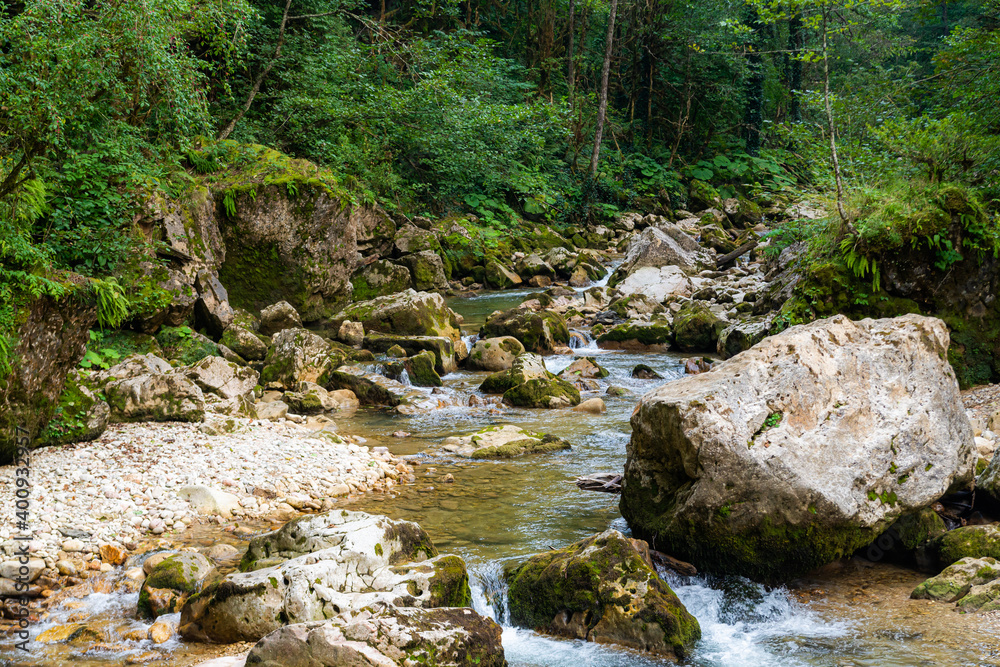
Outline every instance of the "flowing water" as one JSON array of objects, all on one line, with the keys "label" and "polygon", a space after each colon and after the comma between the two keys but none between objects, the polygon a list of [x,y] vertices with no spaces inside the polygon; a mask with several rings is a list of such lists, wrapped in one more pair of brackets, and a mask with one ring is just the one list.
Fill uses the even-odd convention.
[{"label": "flowing water", "polygon": [[[485,374],[461,371],[446,376],[444,391],[454,407],[409,417],[369,408],[337,421],[340,431],[365,437],[369,446],[385,446],[396,455],[409,457],[415,467],[417,482],[395,488],[390,495],[367,495],[349,507],[418,522],[429,532],[441,552],[460,554],[469,565],[475,609],[503,624],[504,650],[512,667],[641,667],[670,664],[625,650],[580,641],[551,638],[511,626],[506,615],[506,596],[500,573],[505,561],[560,547],[611,527],[627,532],[614,495],[580,491],[573,482],[581,475],[622,470],[630,431],[629,418],[641,394],[683,375],[681,355],[599,351],[592,342],[573,350],[574,355],[594,356],[611,374],[598,382],[608,413],[595,415],[562,410],[524,410],[489,404],[468,406]],[[908,600],[909,593],[925,576],[887,564],[852,561],[783,587],[769,589],[743,579],[663,574],[690,612],[698,618],[704,635],[687,663],[701,667],[892,667],[935,666],[956,667],[1000,665],[1000,616],[959,615],[947,604]],[[502,461],[456,459],[425,453],[448,436],[470,434],[490,424],[516,424],[562,437],[573,444],[572,450]],[[464,316],[467,345],[491,311],[515,306],[532,292],[524,290],[453,300],[448,305]],[[94,610],[113,623],[134,613],[134,593],[85,599],[87,613]],[[90,651],[82,658],[36,661],[23,664],[122,664],[124,656]],[[206,654],[206,647],[173,641],[170,664],[190,665]],[[662,374],[663,380],[633,380],[629,371],[640,362]],[[570,355],[547,357],[548,369],[557,373],[574,359]],[[192,544],[211,544],[213,526],[203,526]],[[629,390],[619,398],[603,394],[612,384]],[[391,435],[401,430],[411,434],[402,438]]]}]

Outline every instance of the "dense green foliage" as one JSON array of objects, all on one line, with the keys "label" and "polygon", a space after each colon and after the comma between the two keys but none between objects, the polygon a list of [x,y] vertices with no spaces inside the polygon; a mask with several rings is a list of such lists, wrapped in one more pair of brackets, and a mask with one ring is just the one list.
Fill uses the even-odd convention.
[{"label": "dense green foliage", "polygon": [[[134,223],[151,193],[176,195],[198,177],[222,168],[213,156],[213,135],[258,144],[317,163],[354,197],[409,214],[475,214],[484,228],[502,233],[526,221],[557,226],[604,219],[628,208],[665,213],[702,204],[707,183],[723,197],[744,193],[766,206],[833,192],[832,148],[838,148],[847,197],[846,224],[823,227],[826,247],[835,248],[849,268],[877,288],[878,253],[935,239],[931,231],[912,242],[914,219],[907,210],[948,185],[967,189],[991,231],[1000,193],[1000,4],[997,0],[739,0],[619,2],[611,53],[608,114],[597,176],[587,169],[594,134],[609,7],[607,0],[440,0],[433,2],[338,0],[191,0],[88,2],[81,0],[30,0],[0,5],[0,364],[10,348],[18,304],[30,294],[60,295],[59,270],[97,278],[92,291],[105,325],[120,323],[170,297],[152,287],[150,267],[157,267],[155,241],[141,234]],[[794,224],[774,232],[774,249],[811,233]],[[970,248],[946,247],[939,232],[939,261],[947,264]],[[986,231],[974,252],[993,252],[993,232]]]}]

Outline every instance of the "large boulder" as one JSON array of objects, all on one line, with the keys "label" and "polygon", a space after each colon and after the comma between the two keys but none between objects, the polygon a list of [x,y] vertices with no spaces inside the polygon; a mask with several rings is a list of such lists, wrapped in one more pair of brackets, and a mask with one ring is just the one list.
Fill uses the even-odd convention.
[{"label": "large boulder", "polygon": [[643,351],[665,351],[669,349],[673,338],[673,331],[667,320],[657,319],[649,322],[632,321],[617,325],[602,333],[597,340],[598,346],[604,349],[619,349]]},{"label": "large boulder", "polygon": [[[373,333],[364,337],[362,344],[363,348],[376,353],[385,354],[394,346],[400,346],[407,356],[413,356],[423,351],[429,351],[435,356],[435,371],[441,375],[457,371],[456,352],[455,344],[452,338],[443,336],[407,336],[388,334]],[[461,345],[463,352],[466,348],[463,341]]]},{"label": "large boulder", "polygon": [[488,287],[496,289],[506,289],[522,284],[522,279],[517,274],[504,264],[496,260],[491,260],[486,264],[484,281]]},{"label": "large boulder", "polygon": [[326,388],[333,390],[350,390],[355,394],[361,405],[387,406],[392,407],[398,406],[406,401],[411,392],[410,388],[400,382],[362,368],[351,366],[342,366],[329,373]]},{"label": "large boulder", "polygon": [[770,323],[768,320],[753,320],[753,319],[728,325],[719,335],[716,347],[716,351],[723,359],[727,359],[754,346],[768,335]]},{"label": "large boulder", "polygon": [[502,393],[504,402],[515,407],[546,408],[560,408],[574,406],[580,404],[580,392],[575,386],[547,371],[543,360],[538,354],[526,353],[519,356],[508,371],[501,371],[488,376],[480,386],[480,390],[486,393],[497,394]]},{"label": "large boulder", "polygon": [[335,667],[376,665],[380,667],[403,664],[434,665],[441,667],[507,667],[501,642],[502,628],[495,621],[485,618],[468,608],[400,608],[382,605],[354,613],[348,612],[332,620],[301,623],[281,628],[264,637],[249,652],[246,662],[259,667]]},{"label": "large boulder", "polygon": [[526,308],[519,307],[505,311],[497,311],[490,315],[478,334],[481,339],[510,336],[521,342],[527,352],[533,352],[539,354],[551,354],[558,345],[566,346],[569,342],[569,332],[564,318],[557,313],[551,312],[539,313]]},{"label": "large boulder", "polygon": [[212,393],[224,399],[231,399],[239,397],[252,397],[253,390],[257,385],[259,376],[257,372],[250,368],[227,361],[219,357],[206,357],[190,366],[179,369],[186,377],[195,382],[204,393]]},{"label": "large boulder", "polygon": [[949,334],[942,321],[910,314],[901,318],[853,322],[842,316],[790,328],[706,372],[671,382],[645,395],[633,415],[620,507],[635,534],[706,570],[769,579],[798,575],[869,544],[900,516],[928,506],[950,490],[969,486],[976,457],[971,426],[962,405],[955,376],[947,361]]},{"label": "large boulder", "polygon": [[630,240],[626,252],[626,257],[611,277],[609,284],[615,286],[640,269],[647,267],[659,268],[666,266],[676,266],[688,274],[694,274],[706,268],[714,268],[714,261],[711,255],[703,249],[696,239],[685,232],[675,224],[664,222],[657,226],[647,228]]},{"label": "large boulder", "polygon": [[260,333],[267,336],[272,336],[284,330],[302,327],[302,321],[298,312],[288,301],[280,301],[265,308],[261,311],[259,329]]},{"label": "large boulder", "polygon": [[443,381],[435,369],[435,355],[429,351],[425,350],[415,355],[404,360],[404,368],[411,382],[414,386],[425,387],[438,387],[443,386]]},{"label": "large boulder", "polygon": [[524,353],[525,349],[519,340],[511,336],[504,336],[477,340],[469,354],[466,363],[466,367],[472,370],[480,370],[494,372],[508,370],[518,356]]},{"label": "large boulder", "polygon": [[109,406],[111,421],[120,422],[159,421],[176,421],[199,422],[204,419],[206,406],[205,397],[202,391],[195,382],[181,374],[175,373],[163,373],[143,375],[109,382],[103,389]]},{"label": "large boulder", "polygon": [[266,357],[268,348],[266,343],[252,331],[241,325],[234,323],[225,330],[219,344],[227,347],[247,361],[263,361]]},{"label": "large boulder", "polygon": [[639,294],[643,295],[658,303],[662,303],[669,297],[690,297],[695,291],[694,284],[682,268],[672,265],[659,267],[647,266],[638,268],[615,286],[621,296],[629,296]]},{"label": "large boulder", "polygon": [[412,280],[410,272],[406,267],[384,260],[377,260],[365,266],[352,277],[353,295],[355,300],[365,300],[397,293],[412,287]]},{"label": "large boulder", "polygon": [[514,623],[548,633],[602,643],[612,643],[677,659],[688,655],[701,634],[699,623],[687,610],[667,584],[658,576],[651,562],[648,545],[643,541],[626,538],[619,531],[609,530],[561,549],[541,553],[519,563],[508,563],[504,574],[509,586],[510,616]]},{"label": "large boulder", "polygon": [[968,557],[977,558],[988,557],[1000,559],[1000,525],[973,525],[963,526],[947,532],[936,540],[932,546],[937,552],[939,562],[942,566],[946,566]]},{"label": "large boulder", "polygon": [[440,294],[416,291],[409,289],[401,293],[352,304],[336,315],[331,324],[335,331],[345,319],[362,323],[366,332],[413,336],[442,336],[452,339],[457,354],[462,354],[467,349],[461,338],[460,320],[457,314],[445,305],[444,299]]},{"label": "large boulder", "polygon": [[273,337],[272,346],[267,355],[260,377],[261,384],[291,390],[300,382],[304,381],[324,385],[328,379],[331,371],[339,366],[344,360],[344,355],[322,338],[305,329],[299,328],[290,328],[281,331]]},{"label": "large boulder", "polygon": [[926,580],[916,587],[911,594],[911,599],[927,599],[945,602],[955,602],[966,596],[974,586],[979,586],[1000,578],[1000,566],[995,558],[987,557],[983,558],[965,557],[953,563],[947,567],[939,574]]},{"label": "large boulder", "polygon": [[255,641],[285,625],[332,618],[346,612],[357,612],[380,602],[400,607],[466,607],[472,602],[465,563],[456,556],[438,555],[429,537],[417,524],[338,509],[327,514],[302,517],[273,532],[254,539],[239,566],[242,572],[231,574],[207,587],[197,598],[189,599],[183,608],[180,631],[185,638],[220,642]]},{"label": "large boulder", "polygon": [[448,289],[448,281],[446,276],[443,262],[437,252],[426,250],[402,257],[398,261],[407,268],[412,279],[412,286],[419,291],[431,290],[442,291]]},{"label": "large boulder", "polygon": [[184,603],[190,596],[199,592],[204,585],[216,572],[214,565],[204,555],[186,552],[172,554],[161,560],[151,569],[140,590],[138,604],[139,614],[147,618],[155,618],[161,615],[175,613],[181,610]]},{"label": "large boulder", "polygon": [[[19,325],[9,354],[10,370],[0,370],[0,465],[11,463],[17,450],[17,438],[23,436],[29,448],[40,444],[39,437],[55,411],[68,374],[78,363],[85,353],[89,330],[97,320],[97,309],[84,280],[77,276],[69,294],[58,300],[48,297],[33,298],[16,316]],[[17,431],[20,426],[25,432]]]}]

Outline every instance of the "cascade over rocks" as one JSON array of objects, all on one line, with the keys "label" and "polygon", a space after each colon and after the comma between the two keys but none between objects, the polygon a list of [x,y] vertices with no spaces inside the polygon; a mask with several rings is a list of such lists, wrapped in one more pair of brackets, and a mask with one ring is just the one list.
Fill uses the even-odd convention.
[{"label": "cascade over rocks", "polygon": [[645,541],[625,538],[619,531],[609,530],[561,549],[537,554],[520,563],[508,563],[503,574],[509,585],[510,615],[514,623],[547,633],[602,643],[612,643],[673,658],[685,658],[701,635],[699,624],[655,571]]},{"label": "cascade over rocks", "polygon": [[509,370],[495,373],[487,377],[479,387],[482,392],[495,394],[502,393],[504,402],[517,407],[558,408],[574,406],[580,404],[580,394],[578,389],[568,382],[547,371],[543,358],[536,354],[524,353],[516,358]]},{"label": "cascade over rocks", "polygon": [[466,347],[461,337],[459,316],[445,305],[443,297],[437,293],[419,292],[409,289],[397,294],[351,304],[335,316],[330,323],[333,329],[338,329],[345,320],[362,323],[365,332],[412,336],[443,336],[452,340],[456,354],[464,358]]},{"label": "cascade over rocks", "polygon": [[[361,347],[376,353],[385,354],[396,345],[403,350],[406,356],[413,356],[423,351],[431,352],[434,356],[436,373],[443,374],[454,372],[457,368],[455,343],[452,338],[443,336],[405,336],[389,334],[372,333],[364,337]],[[460,345],[465,349],[464,342]]]},{"label": "cascade over rocks", "polygon": [[241,571],[215,581],[196,597],[188,600],[183,607],[179,633],[187,639],[218,642],[255,641],[285,625],[324,620],[349,612],[355,613],[378,603],[402,607],[466,607],[472,602],[465,563],[456,556],[438,555],[428,535],[417,524],[356,512],[340,510],[294,520],[277,531],[254,538],[240,565]]},{"label": "cascade over rocks", "polygon": [[508,336],[515,338],[522,343],[526,351],[541,354],[551,354],[558,345],[568,345],[570,336],[565,320],[562,315],[552,312],[537,313],[522,306],[505,311],[497,311],[491,314],[480,330],[479,337],[484,339]]},{"label": "cascade over rocks", "polygon": [[701,374],[671,382],[645,395],[634,414],[620,506],[634,533],[705,570],[769,579],[796,576],[867,545],[900,516],[928,506],[947,492],[970,484],[976,457],[971,428],[959,396],[956,379],[947,361],[948,331],[941,320],[911,315],[893,319],[852,321],[842,315],[791,328]]}]

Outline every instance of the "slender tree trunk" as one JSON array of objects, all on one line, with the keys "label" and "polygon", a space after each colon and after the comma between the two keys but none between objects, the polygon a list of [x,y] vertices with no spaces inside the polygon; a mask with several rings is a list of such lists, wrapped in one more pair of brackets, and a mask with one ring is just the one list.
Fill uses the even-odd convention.
[{"label": "slender tree trunk", "polygon": [[830,78],[828,54],[828,8],[824,5],[822,14],[823,52],[824,94],[824,101],[827,120],[832,162],[835,177],[837,197],[837,210],[844,226],[853,231],[853,226],[850,222],[846,213],[844,202],[845,195],[841,170],[837,151],[835,123],[830,98]]},{"label": "slender tree trunk", "polygon": [[610,63],[613,47],[615,20],[618,0],[611,0],[605,53],[602,68],[602,72],[597,120],[593,150],[590,167],[590,177],[596,176],[607,107],[608,84]]},{"label": "slender tree trunk", "polygon": [[567,78],[568,96],[571,112],[574,106],[575,70],[574,52],[575,46],[575,0],[570,0],[568,24]]},{"label": "slender tree trunk", "polygon": [[749,77],[747,81],[746,95],[747,99],[744,118],[746,150],[750,156],[759,156],[763,123],[764,69],[760,50],[761,41],[759,16],[756,10],[749,8],[747,17],[752,33],[750,48],[752,49],[748,57]]},{"label": "slender tree trunk", "polygon": [[258,93],[264,80],[280,57],[285,37],[285,31],[289,16],[289,11],[293,0],[286,0],[279,31],[277,43],[274,54],[271,59],[253,83],[250,92],[244,105],[234,118],[217,134],[217,141],[226,140],[237,124],[244,116],[251,106],[254,99]]},{"label": "slender tree trunk", "polygon": [[788,47],[791,52],[788,57],[788,83],[790,96],[789,117],[792,122],[801,122],[802,118],[799,93],[802,81],[802,63],[799,52],[802,47],[802,23],[800,14],[795,14],[789,18],[789,43]]}]

